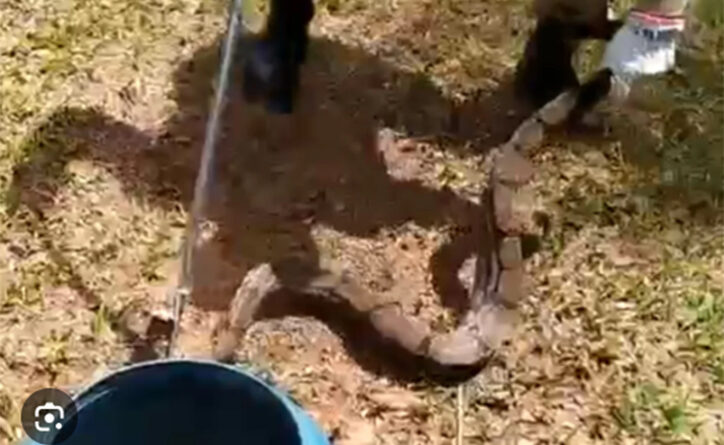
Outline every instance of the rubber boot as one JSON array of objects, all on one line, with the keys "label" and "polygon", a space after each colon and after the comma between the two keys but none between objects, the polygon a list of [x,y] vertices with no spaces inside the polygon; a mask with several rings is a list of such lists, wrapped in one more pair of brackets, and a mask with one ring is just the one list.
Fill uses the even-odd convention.
[{"label": "rubber boot", "polygon": [[312,0],[272,0],[270,14],[265,35],[253,45],[244,69],[243,91],[246,99],[251,102],[265,101],[267,110],[276,114],[288,114],[293,112],[295,99],[299,86],[300,68],[306,59],[308,43],[308,26],[314,16],[314,6]]},{"label": "rubber boot", "polygon": [[572,57],[578,43],[576,38],[572,34],[573,26],[555,19],[546,19],[539,21],[525,48],[524,54],[516,69],[515,78],[515,89],[517,96],[536,108],[541,107],[567,89],[578,87],[578,79],[572,64]]}]

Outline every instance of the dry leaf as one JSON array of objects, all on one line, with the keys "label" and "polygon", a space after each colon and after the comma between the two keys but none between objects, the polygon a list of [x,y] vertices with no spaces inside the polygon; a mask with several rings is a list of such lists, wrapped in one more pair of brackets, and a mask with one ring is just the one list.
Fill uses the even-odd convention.
[{"label": "dry leaf", "polygon": [[375,429],[374,425],[369,421],[361,420],[357,420],[347,424],[345,429],[344,438],[335,441],[335,445],[374,445],[377,443]]},{"label": "dry leaf", "polygon": [[384,392],[374,392],[367,395],[367,398],[381,407],[391,410],[410,410],[423,408],[425,404],[419,397],[407,391],[390,389]]}]

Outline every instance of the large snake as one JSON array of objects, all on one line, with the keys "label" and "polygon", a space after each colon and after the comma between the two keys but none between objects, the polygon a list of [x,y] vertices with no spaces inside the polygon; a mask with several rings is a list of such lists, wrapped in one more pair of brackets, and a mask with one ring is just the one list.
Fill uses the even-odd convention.
[{"label": "large snake", "polygon": [[[385,300],[367,291],[344,275],[330,271],[322,271],[312,280],[300,281],[298,286],[281,280],[271,264],[262,264],[251,270],[243,281],[230,305],[227,323],[217,339],[215,358],[229,361],[247,329],[254,323],[265,299],[280,291],[314,295],[333,302],[344,302],[367,320],[382,337],[410,353],[447,370],[465,368],[478,369],[511,333],[514,326],[516,308],[525,296],[526,280],[522,245],[524,236],[536,233],[536,195],[532,185],[536,169],[525,156],[544,141],[545,129],[569,122],[581,109],[590,109],[595,103],[580,107],[583,102],[597,102],[606,96],[619,103],[629,95],[627,84],[613,75],[611,80],[595,99],[586,96],[585,85],[566,91],[536,111],[519,126],[507,142],[488,152],[488,182],[479,199],[483,214],[477,228],[482,242],[477,246],[475,272],[468,298],[468,312],[456,329],[448,333],[434,333],[423,323],[403,313],[398,303]],[[552,16],[566,22],[605,23],[607,0],[534,0],[534,6],[537,17]],[[639,9],[666,14],[682,14],[689,0],[637,0]],[[612,74],[603,69],[592,76],[591,85]]]},{"label": "large snake", "polygon": [[217,336],[214,357],[223,361],[230,360],[247,330],[260,316],[264,301],[279,293],[312,295],[333,303],[344,303],[365,319],[380,336],[409,353],[445,369],[462,368],[478,369],[509,336],[515,324],[516,308],[524,296],[526,284],[522,243],[523,236],[536,233],[535,192],[532,187],[535,169],[525,155],[543,142],[545,129],[565,122],[575,106],[578,91],[567,91],[537,111],[520,125],[509,140],[488,153],[488,183],[479,200],[484,214],[477,227],[483,240],[477,248],[474,278],[468,297],[469,310],[455,330],[448,333],[433,332],[424,323],[403,313],[400,306],[368,291],[344,274],[331,271],[320,271],[311,279],[289,280],[288,266],[282,279],[277,272],[280,266],[266,263],[257,266],[248,272],[230,304],[227,320]]}]

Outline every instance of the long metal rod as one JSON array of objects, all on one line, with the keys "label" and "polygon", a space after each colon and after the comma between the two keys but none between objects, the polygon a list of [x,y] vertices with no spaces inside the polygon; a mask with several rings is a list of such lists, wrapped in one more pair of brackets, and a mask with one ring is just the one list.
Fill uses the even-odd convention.
[{"label": "long metal rod", "polygon": [[193,289],[194,256],[203,215],[206,209],[216,156],[216,149],[219,137],[221,120],[223,113],[228,85],[232,67],[238,34],[241,27],[242,0],[234,0],[229,13],[227,33],[222,49],[220,70],[218,75],[216,93],[207,124],[205,138],[201,156],[199,173],[196,179],[193,198],[184,243],[182,247],[181,266],[179,281],[173,296],[173,328],[167,351],[169,358],[174,352],[180,323],[184,308]]}]

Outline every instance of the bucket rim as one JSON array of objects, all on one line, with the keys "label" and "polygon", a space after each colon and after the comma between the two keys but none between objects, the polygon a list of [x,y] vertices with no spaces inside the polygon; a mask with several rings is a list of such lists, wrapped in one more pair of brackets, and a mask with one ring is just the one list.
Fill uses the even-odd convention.
[{"label": "bucket rim", "polygon": [[77,403],[81,401],[80,399],[91,395],[95,389],[99,387],[105,382],[113,378],[145,368],[161,365],[187,364],[194,365],[202,365],[210,368],[214,368],[234,372],[250,379],[260,384],[266,389],[272,393],[285,405],[287,404],[279,390],[273,387],[262,379],[252,373],[245,370],[240,366],[223,363],[209,359],[197,358],[160,358],[122,366],[118,369],[105,371],[103,375],[92,380],[88,383],[81,386],[71,394],[71,399]]},{"label": "bucket rim", "polygon": [[[246,370],[242,366],[224,363],[209,359],[197,358],[161,358],[142,362],[129,364],[114,370],[108,370],[101,376],[92,380],[87,384],[79,387],[80,389],[69,395],[78,408],[79,413],[87,403],[93,403],[94,397],[102,396],[104,384],[110,380],[141,369],[161,365],[174,365],[179,364],[198,365],[212,369],[230,371],[260,385],[281,405],[297,428],[297,432],[301,445],[330,445],[329,438],[307,412],[284,391],[265,381],[261,378]],[[18,445],[40,445],[28,436],[19,440]]]}]

